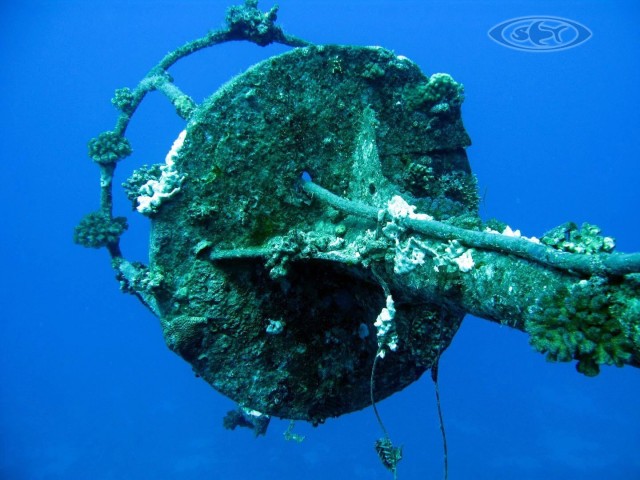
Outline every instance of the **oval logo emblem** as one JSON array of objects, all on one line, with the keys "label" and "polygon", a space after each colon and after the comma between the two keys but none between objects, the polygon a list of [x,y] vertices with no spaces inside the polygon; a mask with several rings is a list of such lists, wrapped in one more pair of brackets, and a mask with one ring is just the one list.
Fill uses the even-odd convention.
[{"label": "oval logo emblem", "polygon": [[524,51],[543,52],[563,50],[575,47],[585,42],[592,36],[592,32],[585,26],[577,22],[564,18],[548,16],[531,16],[510,19],[499,24],[490,29],[488,33],[489,37],[496,42],[506,47]]}]

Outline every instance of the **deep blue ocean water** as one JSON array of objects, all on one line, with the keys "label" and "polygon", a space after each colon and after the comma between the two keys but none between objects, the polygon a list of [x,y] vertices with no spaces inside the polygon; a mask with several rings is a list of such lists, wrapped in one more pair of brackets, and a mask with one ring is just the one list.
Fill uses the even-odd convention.
[{"label": "deep blue ocean water", "polygon": [[[298,423],[296,431],[307,436],[302,444],[283,440],[288,422],[273,420],[266,437],[255,439],[249,431],[225,431],[220,420],[235,405],[192,374],[189,366],[165,347],[158,322],[134,297],[120,294],[106,252],[80,248],[72,243],[73,228],[84,214],[98,207],[98,170],[87,156],[87,140],[114,126],[116,112],[109,102],[116,87],[133,87],[165,53],[222,24],[227,1],[70,1],[3,0],[0,4],[0,77],[2,149],[0,305],[0,478],[13,480],[76,479],[390,479],[371,446],[380,433],[371,408],[333,420],[317,428]],[[467,150],[483,196],[482,217],[497,217],[531,237],[569,220],[595,223],[617,240],[618,251],[640,251],[640,88],[640,6],[634,1],[507,2],[503,1],[280,0],[279,22],[287,31],[315,42],[384,46],[417,62],[425,73],[448,72],[465,85],[464,122],[474,144]],[[608,367],[596,378],[585,378],[570,364],[551,364],[531,349],[524,334],[469,316],[440,364],[440,387],[449,443],[449,479],[640,480],[640,370]],[[405,456],[399,467],[399,479],[442,479],[442,450],[432,383],[427,377],[378,405],[395,442],[403,444]],[[504,48],[487,38],[489,28],[507,19],[529,15],[555,15],[583,23],[594,35],[577,48],[551,53],[531,53]],[[284,48],[227,43],[184,61],[171,70],[178,84],[199,102],[227,79]],[[155,93],[144,102],[127,133],[136,151],[131,163],[160,163],[183,124],[165,99]],[[148,230],[146,219],[135,219],[122,199],[115,208],[130,217],[131,228],[122,239],[126,256],[145,261]]]}]

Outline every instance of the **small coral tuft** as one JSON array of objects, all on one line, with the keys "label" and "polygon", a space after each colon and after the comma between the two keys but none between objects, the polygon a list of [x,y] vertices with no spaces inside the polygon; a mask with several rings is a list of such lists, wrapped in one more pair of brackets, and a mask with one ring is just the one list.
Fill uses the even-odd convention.
[{"label": "small coral tuft", "polygon": [[118,217],[112,218],[101,212],[93,212],[86,215],[75,228],[74,235],[74,242],[88,248],[100,248],[118,242],[119,238],[128,227],[125,217]]},{"label": "small coral tuft", "polygon": [[133,152],[129,141],[124,137],[112,131],[105,131],[97,137],[90,140],[88,145],[89,155],[96,163],[103,165],[113,165],[118,161],[128,156]]},{"label": "small coral tuft", "polygon": [[416,108],[425,109],[435,115],[439,115],[453,113],[458,111],[464,100],[464,88],[462,84],[456,82],[449,74],[443,73],[436,73],[431,75],[428,81],[420,84],[409,92],[407,92],[407,101]]},{"label": "small coral tuft", "polygon": [[134,101],[135,101],[133,93],[130,88],[124,87],[126,88],[116,89],[114,97],[111,101],[116,108],[124,113],[131,114],[134,108]]}]

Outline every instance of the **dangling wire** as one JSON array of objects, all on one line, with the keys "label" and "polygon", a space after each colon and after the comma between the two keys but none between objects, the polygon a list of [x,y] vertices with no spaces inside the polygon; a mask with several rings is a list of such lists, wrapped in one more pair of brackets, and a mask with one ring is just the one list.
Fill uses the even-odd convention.
[{"label": "dangling wire", "polygon": [[[379,358],[383,358],[387,352],[386,343],[380,342],[373,361],[370,379],[370,392],[371,404],[378,422],[384,435],[383,437],[376,440],[374,447],[381,461],[385,467],[393,473],[394,480],[397,480],[397,466],[402,457],[402,447],[395,447],[392,442],[381,418],[376,405],[374,392],[375,386],[375,372],[377,364]],[[391,292],[386,282],[378,273],[375,265],[371,265],[371,269],[373,276],[377,279],[381,286],[387,299],[391,299]]]},{"label": "dangling wire", "polygon": [[437,359],[432,367],[431,372],[432,379],[434,383],[437,408],[439,418],[440,428],[442,436],[443,446],[444,477],[444,480],[448,480],[448,455],[446,435],[445,430],[442,411],[439,391],[438,380],[438,367],[439,355]]},{"label": "dangling wire", "polygon": [[[431,368],[431,375],[434,385],[440,428],[442,436],[443,446],[444,479],[444,480],[448,480],[448,453],[446,435],[441,405],[438,381],[438,370],[440,357],[442,349],[442,346],[439,341],[437,354],[434,362]],[[443,327],[444,312],[441,312],[440,319],[440,329],[444,328]]]},{"label": "dangling wire", "polygon": [[385,427],[379,414],[376,404],[374,396],[374,383],[375,371],[377,363],[379,356],[379,350],[377,350],[374,360],[371,371],[370,382],[370,394],[371,402],[375,415],[380,426],[385,436],[388,437],[388,432]]},{"label": "dangling wire", "polygon": [[385,426],[377,409],[374,394],[374,383],[375,371],[380,352],[385,347],[380,347],[376,353],[372,367],[370,381],[370,389],[371,403],[378,422],[383,432],[384,436],[376,440],[374,447],[381,461],[385,467],[393,473],[394,480],[397,480],[397,466],[402,457],[402,447],[395,447],[392,442]]}]

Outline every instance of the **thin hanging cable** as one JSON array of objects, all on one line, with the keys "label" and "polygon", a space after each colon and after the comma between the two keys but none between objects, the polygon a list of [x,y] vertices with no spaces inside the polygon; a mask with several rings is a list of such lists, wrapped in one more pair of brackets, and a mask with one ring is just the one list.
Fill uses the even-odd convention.
[{"label": "thin hanging cable", "polygon": [[374,395],[374,379],[376,366],[379,356],[378,351],[374,359],[371,371],[370,384],[370,392],[371,402],[375,415],[380,426],[384,434],[387,439],[389,437],[388,432],[383,423],[378,411],[375,400]]},{"label": "thin hanging cable", "polygon": [[442,411],[439,391],[438,378],[438,370],[439,354],[436,361],[432,367],[431,372],[432,379],[434,383],[438,415],[443,444],[443,451],[444,473],[444,480],[448,480],[448,453],[446,435]]}]

